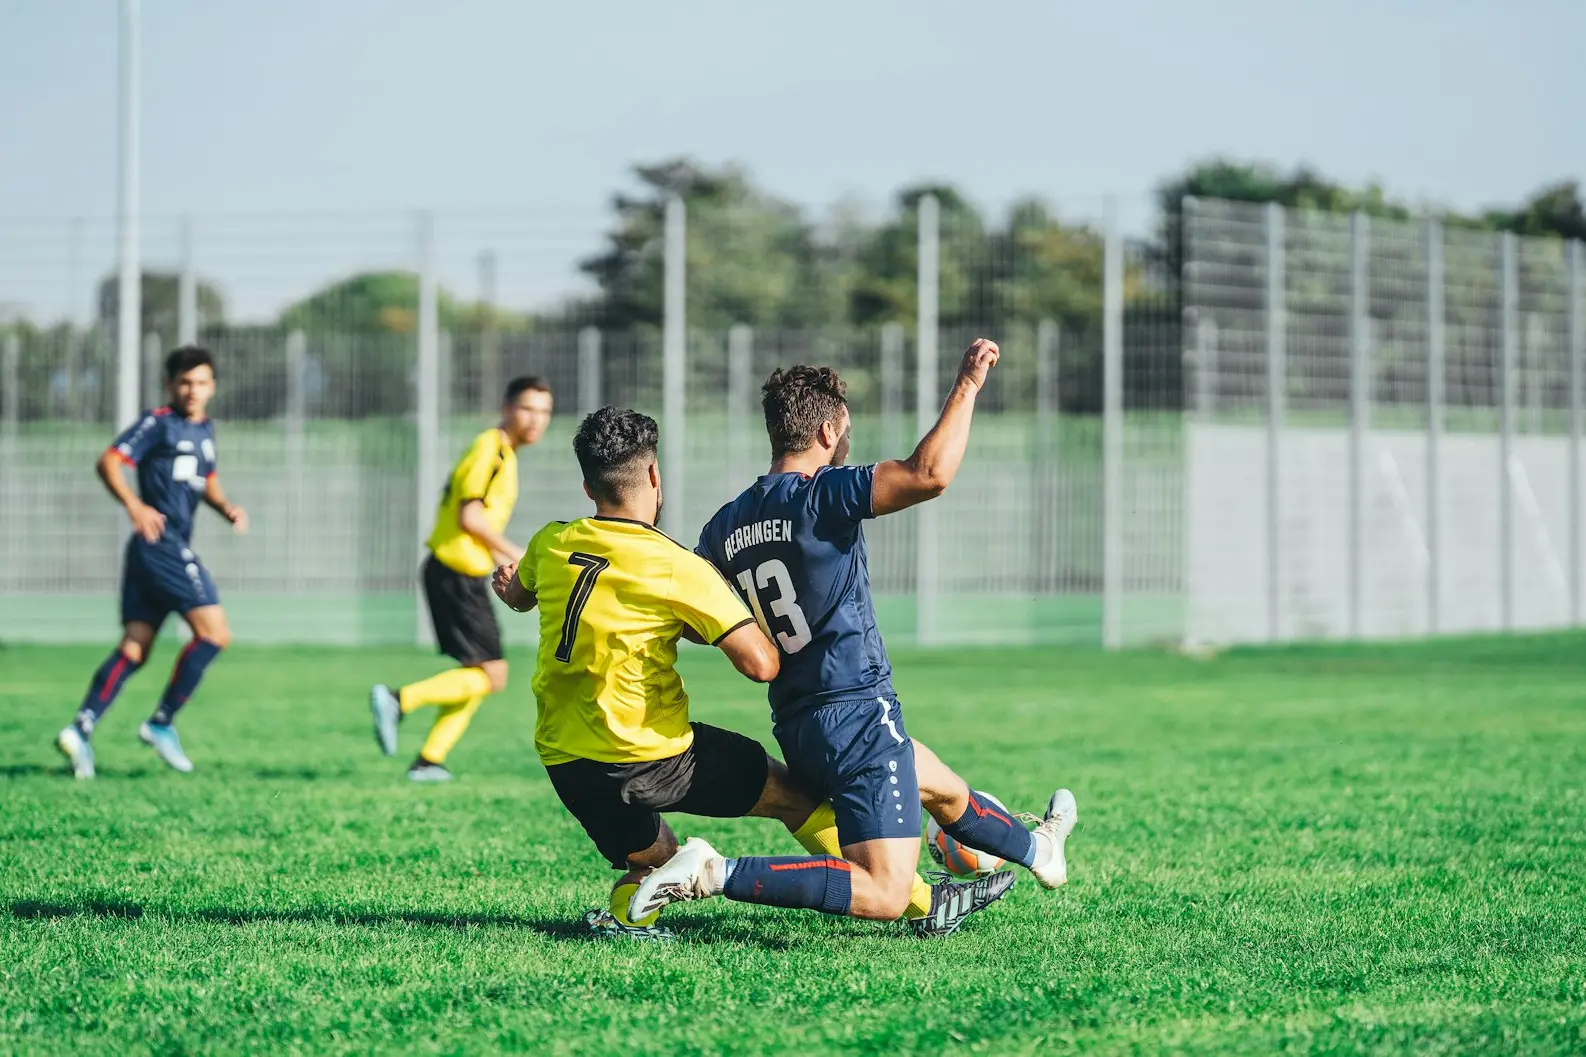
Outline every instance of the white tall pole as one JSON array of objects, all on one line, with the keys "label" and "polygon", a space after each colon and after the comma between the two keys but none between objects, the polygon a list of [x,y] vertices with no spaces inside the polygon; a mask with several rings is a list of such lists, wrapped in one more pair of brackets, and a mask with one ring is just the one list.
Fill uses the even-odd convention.
[{"label": "white tall pole", "polygon": [[1441,592],[1443,559],[1441,446],[1444,420],[1446,341],[1444,242],[1440,221],[1428,220],[1426,235],[1427,359],[1427,462],[1426,533],[1428,554],[1427,573],[1427,626],[1429,633],[1436,634],[1441,627]]},{"label": "white tall pole", "polygon": [[125,427],[134,420],[139,412],[141,288],[139,237],[139,28],[139,0],[121,0],[120,29],[120,84],[118,245],[117,428]]},{"label": "white tall pole", "polygon": [[665,211],[664,257],[663,374],[662,482],[664,500],[673,512],[669,526],[685,535],[690,527],[685,502],[686,432],[686,212],[682,198],[674,195],[667,203]]},{"label": "white tall pole", "polygon": [[1123,643],[1124,556],[1123,551],[1123,309],[1124,275],[1123,245],[1115,200],[1109,198],[1106,209],[1103,286],[1103,644],[1108,649],[1119,649]]},{"label": "white tall pole", "polygon": [[[423,552],[431,527],[430,523],[443,485],[440,450],[440,343],[434,218],[427,213],[418,218],[418,261],[419,265],[417,366],[415,392],[418,458],[416,486],[416,528],[419,551]],[[421,593],[416,615],[415,639],[424,646],[432,640],[432,629]]]},{"label": "white tall pole", "polygon": [[[940,232],[939,202],[935,196],[926,194],[918,202],[917,293],[917,351],[916,432],[922,437],[932,428],[939,413],[937,386],[939,325]],[[916,587],[916,638],[919,643],[927,644],[935,640],[937,603],[939,582],[937,503],[926,503],[917,508]]]},{"label": "white tall pole", "polygon": [[1267,421],[1267,512],[1268,638],[1279,642],[1284,636],[1282,617],[1282,468],[1281,455],[1286,403],[1286,298],[1285,216],[1282,205],[1270,202],[1266,208],[1266,267]]}]

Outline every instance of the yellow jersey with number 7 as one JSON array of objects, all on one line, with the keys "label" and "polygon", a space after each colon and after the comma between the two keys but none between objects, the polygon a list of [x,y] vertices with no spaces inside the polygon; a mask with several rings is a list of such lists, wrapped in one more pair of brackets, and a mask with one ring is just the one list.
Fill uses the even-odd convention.
[{"label": "yellow jersey with number 7", "polygon": [[712,645],[754,618],[713,566],[654,527],[637,521],[596,516],[545,525],[531,540],[517,573],[524,587],[537,595],[541,639],[532,687],[537,700],[536,748],[546,766],[581,758],[604,762],[641,762],[668,758],[686,751],[693,741],[683,680],[675,668],[678,641],[686,626]]}]

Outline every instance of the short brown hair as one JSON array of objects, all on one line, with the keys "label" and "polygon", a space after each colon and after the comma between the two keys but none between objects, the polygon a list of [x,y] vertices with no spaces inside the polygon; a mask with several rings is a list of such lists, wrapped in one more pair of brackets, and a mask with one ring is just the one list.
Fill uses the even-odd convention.
[{"label": "short brown hair", "polygon": [[776,369],[762,386],[762,403],[773,459],[804,452],[814,445],[821,423],[836,419],[840,410],[846,406],[846,385],[833,368],[821,366],[798,365],[785,369]]}]

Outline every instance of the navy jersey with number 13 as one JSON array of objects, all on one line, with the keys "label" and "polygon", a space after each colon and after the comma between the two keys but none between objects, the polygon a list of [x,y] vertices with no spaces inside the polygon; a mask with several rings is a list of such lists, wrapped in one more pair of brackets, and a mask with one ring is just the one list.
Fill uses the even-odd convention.
[{"label": "navy jersey with number 13", "polygon": [[782,653],[781,671],[769,687],[770,706],[777,721],[836,702],[893,697],[890,666],[876,623],[870,588],[862,520],[873,517],[871,499],[874,466],[821,468],[812,478],[796,472],[764,475],[720,511],[705,525],[696,550],[726,576]]}]

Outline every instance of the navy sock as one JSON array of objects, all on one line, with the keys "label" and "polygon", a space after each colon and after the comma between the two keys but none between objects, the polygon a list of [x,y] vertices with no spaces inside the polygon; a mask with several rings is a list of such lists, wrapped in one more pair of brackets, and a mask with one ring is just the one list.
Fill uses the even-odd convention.
[{"label": "navy sock", "polygon": [[941,827],[944,832],[963,845],[996,855],[1008,861],[1031,867],[1035,860],[1036,846],[1033,834],[1009,813],[992,803],[983,800],[971,789],[967,808],[959,819]]},{"label": "navy sock", "polygon": [[223,651],[220,646],[207,639],[195,637],[183,650],[178,658],[166,689],[149,722],[160,725],[169,725],[197,688],[207,667]]},{"label": "navy sock", "polygon": [[90,736],[96,724],[113,703],[128,679],[141,668],[143,662],[133,662],[118,648],[111,653],[96,671],[73,723],[85,738]]},{"label": "navy sock", "polygon": [[819,910],[828,914],[847,915],[851,905],[851,865],[844,860],[827,857],[744,857],[727,860],[728,873],[723,893],[727,898],[739,901],[789,908]]}]

